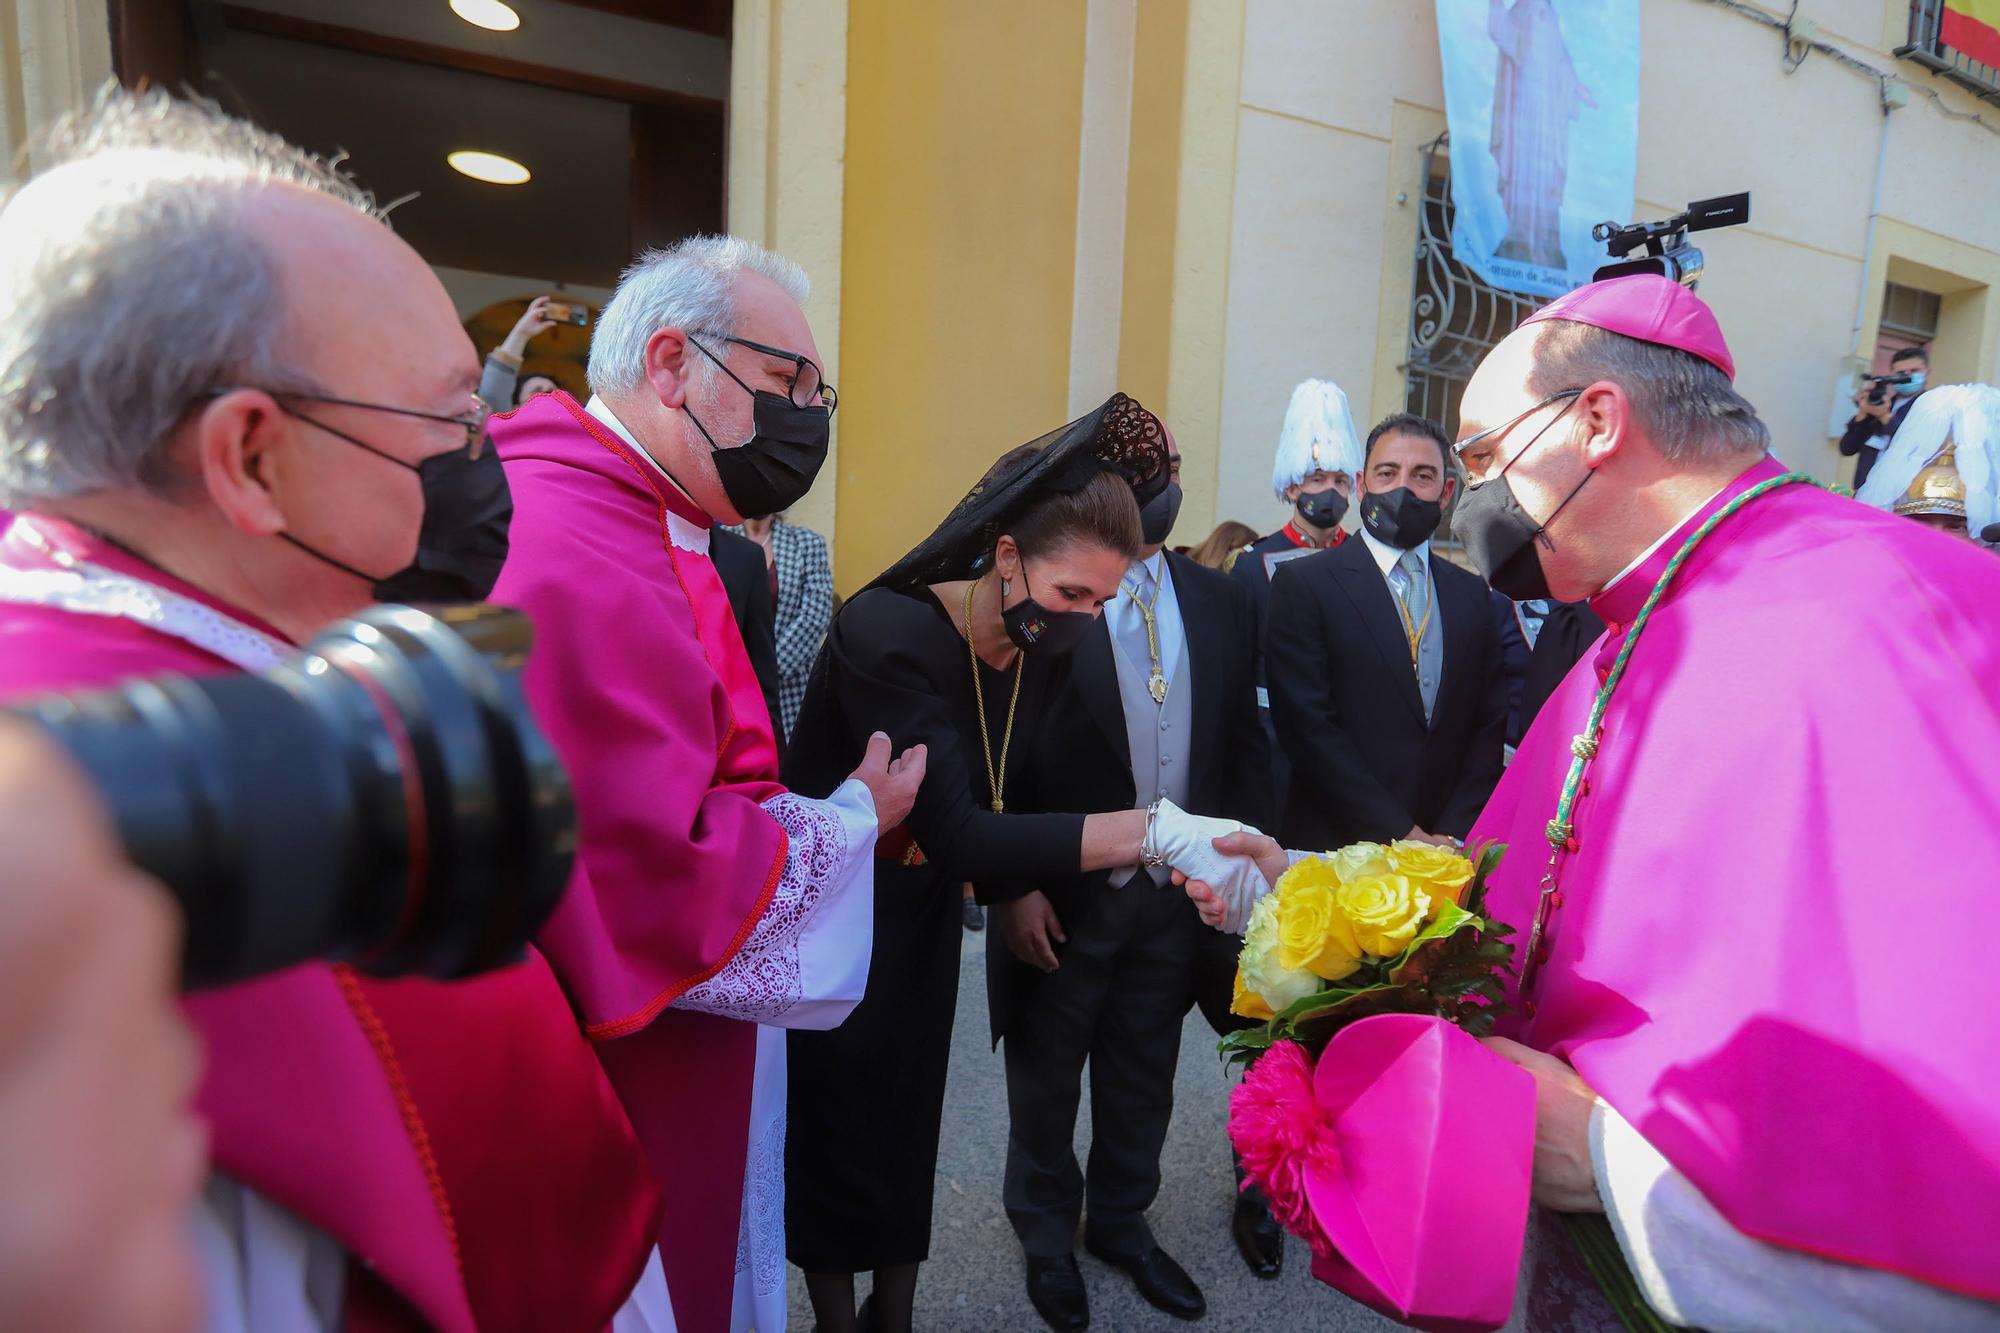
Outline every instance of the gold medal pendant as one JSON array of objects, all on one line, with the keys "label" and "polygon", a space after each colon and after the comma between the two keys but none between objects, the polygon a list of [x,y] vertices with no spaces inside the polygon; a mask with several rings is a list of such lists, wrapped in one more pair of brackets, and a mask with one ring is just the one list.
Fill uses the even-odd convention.
[{"label": "gold medal pendant", "polygon": [[1149,679],[1148,688],[1151,697],[1156,704],[1163,705],[1168,695],[1168,683],[1162,674],[1155,668]]}]

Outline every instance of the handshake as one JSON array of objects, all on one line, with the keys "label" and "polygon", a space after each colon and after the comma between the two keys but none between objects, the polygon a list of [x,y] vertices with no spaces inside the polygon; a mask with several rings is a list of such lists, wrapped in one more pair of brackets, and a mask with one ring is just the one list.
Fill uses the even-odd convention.
[{"label": "handshake", "polygon": [[1238,821],[1190,814],[1164,798],[1149,810],[1141,856],[1147,866],[1171,868],[1175,884],[1185,885],[1205,923],[1229,933],[1243,933],[1253,908],[1289,866],[1289,856],[1275,840]]}]

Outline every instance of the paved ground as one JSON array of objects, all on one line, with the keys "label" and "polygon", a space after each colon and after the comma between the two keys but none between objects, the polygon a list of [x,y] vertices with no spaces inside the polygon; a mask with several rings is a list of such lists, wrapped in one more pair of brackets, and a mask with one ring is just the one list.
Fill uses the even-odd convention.
[{"label": "paved ground", "polygon": [[[1310,1278],[1304,1244],[1289,1238],[1286,1269],[1280,1278],[1263,1282],[1249,1273],[1234,1249],[1228,1226],[1232,1184],[1225,1130],[1227,1084],[1212,1033],[1196,1012],[1185,1027],[1174,1119],[1164,1154],[1162,1195],[1149,1215],[1158,1240],[1192,1275],[1207,1296],[1209,1314],[1197,1325],[1184,1324],[1147,1306],[1124,1274],[1078,1251],[1091,1300],[1092,1330],[1144,1333],[1155,1330],[1313,1330],[1328,1333],[1376,1333],[1397,1328]],[[1020,1250],[999,1202],[1007,1122],[1002,1062],[987,1046],[984,937],[967,935],[962,955],[960,993],[936,1187],[932,1257],[919,1282],[916,1328],[924,1333],[1031,1333],[1046,1328],[1026,1299]],[[801,1277],[792,1270],[791,1329],[804,1333],[814,1324]],[[1080,1162],[1090,1140],[1087,1090],[1077,1138]]]}]

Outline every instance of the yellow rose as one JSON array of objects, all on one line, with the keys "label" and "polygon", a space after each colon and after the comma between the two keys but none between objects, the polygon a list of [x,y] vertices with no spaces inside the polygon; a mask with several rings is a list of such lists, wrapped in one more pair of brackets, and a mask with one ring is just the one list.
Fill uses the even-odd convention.
[{"label": "yellow rose", "polygon": [[1390,847],[1388,857],[1392,871],[1422,883],[1426,891],[1435,897],[1446,898],[1462,907],[1465,890],[1476,873],[1473,864],[1464,856],[1445,848],[1415,841],[1399,840]]},{"label": "yellow rose", "polygon": [[1230,1012],[1241,1017],[1262,1021],[1267,1021],[1276,1015],[1259,995],[1248,989],[1240,963],[1235,975]]},{"label": "yellow rose", "polygon": [[1382,958],[1398,956],[1419,932],[1430,910],[1429,894],[1405,875],[1390,873],[1367,876],[1342,885],[1334,897],[1339,911],[1351,924],[1356,942],[1364,952]]},{"label": "yellow rose", "polygon": [[1374,875],[1389,873],[1392,869],[1389,858],[1389,849],[1381,844],[1369,842],[1360,842],[1342,848],[1331,854],[1330,860],[1336,875],[1344,883]]},{"label": "yellow rose", "polygon": [[1353,928],[1336,906],[1335,887],[1324,882],[1309,881],[1298,884],[1280,899],[1277,909],[1280,964],[1289,969],[1302,969],[1331,982],[1343,979],[1358,969],[1361,962]]},{"label": "yellow rose", "polygon": [[1254,995],[1275,1012],[1321,989],[1321,980],[1310,972],[1284,966],[1279,941],[1278,894],[1272,893],[1262,898],[1252,911],[1239,961],[1239,970],[1246,992]]}]

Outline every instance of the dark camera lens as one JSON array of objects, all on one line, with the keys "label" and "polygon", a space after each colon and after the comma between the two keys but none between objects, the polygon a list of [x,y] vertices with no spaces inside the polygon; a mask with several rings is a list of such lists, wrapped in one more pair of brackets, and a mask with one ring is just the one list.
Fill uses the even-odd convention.
[{"label": "dark camera lens", "polygon": [[573,862],[576,832],[570,785],[553,750],[534,725],[520,690],[520,673],[533,633],[524,615],[488,605],[430,612],[385,605],[329,628],[295,657],[264,675],[153,678],[101,693],[52,696],[14,710],[41,722],[82,764],[106,798],[129,858],[173,890],[186,915],[185,982],[191,988],[252,977],[315,958],[352,962],[368,973],[456,978],[510,962],[556,904]]}]

